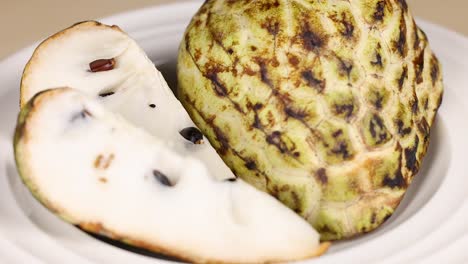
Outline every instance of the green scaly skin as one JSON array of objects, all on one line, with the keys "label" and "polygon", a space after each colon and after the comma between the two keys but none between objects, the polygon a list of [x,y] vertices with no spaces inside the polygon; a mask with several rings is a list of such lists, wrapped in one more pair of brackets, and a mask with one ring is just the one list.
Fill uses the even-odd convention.
[{"label": "green scaly skin", "polygon": [[179,96],[184,106],[228,165],[237,175],[258,188],[271,194],[302,216],[320,231],[324,240],[332,240],[349,238],[375,229],[391,216],[403,197],[414,176],[418,172],[429,143],[429,133],[442,98],[443,89],[441,68],[437,59],[430,49],[425,35],[416,25],[404,0],[303,1],[285,0],[234,1],[210,0],[205,3],[190,23],[180,48],[178,66]]}]

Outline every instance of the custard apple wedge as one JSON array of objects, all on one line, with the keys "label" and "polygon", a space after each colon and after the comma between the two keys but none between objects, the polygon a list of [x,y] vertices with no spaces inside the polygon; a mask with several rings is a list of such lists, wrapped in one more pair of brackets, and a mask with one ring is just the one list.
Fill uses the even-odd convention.
[{"label": "custard apple wedge", "polygon": [[322,239],[329,240],[348,238],[374,230],[393,214],[420,167],[429,143],[431,128],[442,100],[443,86],[441,66],[430,48],[426,35],[416,26],[405,0],[388,0],[314,1],[280,0],[236,1],[210,0],[204,3],[189,25],[180,47],[178,64],[179,98],[193,119],[234,172],[248,182],[276,197],[310,222],[322,235]]},{"label": "custard apple wedge", "polygon": [[86,230],[140,247],[178,257],[191,262],[204,263],[265,263],[305,259],[323,253],[329,244],[319,244],[319,234],[305,221],[275,199],[240,180],[217,180],[199,159],[179,154],[163,139],[152,135],[128,122],[125,118],[108,110],[96,99],[71,88],[59,88],[41,92],[31,99],[23,108],[20,114],[15,136],[15,156],[20,174],[24,182],[37,199],[61,218]]},{"label": "custard apple wedge", "polygon": [[203,139],[203,135],[196,127],[180,103],[171,91],[163,77],[136,42],[117,26],[110,26],[94,21],[86,21],[72,26],[52,36],[40,44],[36,49],[24,70],[21,84],[20,103],[23,107],[35,94],[45,89],[65,86],[77,89],[101,101],[110,111],[118,113],[135,125],[144,128],[153,135],[173,146],[175,151],[183,155],[195,155],[203,161],[212,175],[229,178],[235,177],[210,145],[208,141]]}]

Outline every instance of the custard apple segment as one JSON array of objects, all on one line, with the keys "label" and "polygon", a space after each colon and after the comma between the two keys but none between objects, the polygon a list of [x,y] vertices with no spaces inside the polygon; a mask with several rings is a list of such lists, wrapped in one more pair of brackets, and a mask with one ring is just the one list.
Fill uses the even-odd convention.
[{"label": "custard apple segment", "polygon": [[[161,74],[134,40],[116,26],[109,26],[93,21],[87,21],[73,26],[49,38],[38,47],[25,68],[21,84],[21,102],[22,106],[37,93],[45,89],[66,86],[75,88],[101,101],[108,109],[121,115],[135,125],[142,128],[168,143],[177,152],[184,155],[196,156],[202,160],[213,175],[220,177],[233,178],[235,177],[207,141],[197,145],[183,139],[180,133],[185,128],[196,127],[169,87]],[[114,66],[107,71],[93,72],[90,68],[90,63],[102,59],[113,60]]]},{"label": "custard apple segment", "polygon": [[261,263],[303,259],[319,254],[326,248],[326,244],[319,246],[319,234],[293,212],[274,199],[242,181],[220,181],[208,171],[205,165],[197,159],[181,155],[162,139],[153,136],[130,123],[124,118],[111,112],[95,99],[69,87],[43,91],[31,99],[21,112],[16,133],[15,147],[17,164],[22,178],[34,195],[47,207],[66,220],[87,230],[145,248],[179,257],[192,262]]}]

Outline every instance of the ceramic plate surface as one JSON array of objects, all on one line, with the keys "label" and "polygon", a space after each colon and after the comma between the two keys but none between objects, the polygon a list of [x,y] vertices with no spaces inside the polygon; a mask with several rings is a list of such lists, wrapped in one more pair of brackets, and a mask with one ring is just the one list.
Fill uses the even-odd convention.
[{"label": "ceramic plate surface", "polygon": [[[430,148],[422,168],[397,211],[383,226],[374,232],[359,238],[334,244],[329,252],[321,258],[309,261],[313,263],[468,263],[468,113],[464,102],[468,102],[468,40],[454,33],[424,21],[418,23],[428,35],[431,45],[443,64],[445,84],[445,96],[432,135]],[[12,146],[12,137],[18,111],[19,84],[22,71],[36,44],[7,58],[0,63],[0,263],[156,263],[169,261],[133,253],[102,242],[60,220],[39,204],[22,184],[15,169]],[[100,20],[105,23],[118,25],[130,34],[142,46],[165,76],[171,86],[175,86],[175,71],[177,48],[187,24],[202,2],[192,1],[135,11]]]}]

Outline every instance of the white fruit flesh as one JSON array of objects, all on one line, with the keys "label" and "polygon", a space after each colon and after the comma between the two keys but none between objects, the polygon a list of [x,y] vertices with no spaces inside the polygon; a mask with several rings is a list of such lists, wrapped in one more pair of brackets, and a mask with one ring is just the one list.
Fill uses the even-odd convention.
[{"label": "white fruit flesh", "polygon": [[[76,25],[53,36],[41,44],[36,50],[25,69],[21,85],[21,104],[23,105],[37,93],[45,89],[65,86],[77,89],[92,97],[98,98],[108,109],[121,115],[135,125],[143,128],[150,133],[164,141],[180,154],[186,156],[190,156],[202,160],[212,174],[223,179],[235,177],[206,139],[203,144],[197,145],[183,139],[179,133],[183,129],[189,127],[196,127],[180,103],[175,97],[161,74],[134,40],[115,26],[110,27],[91,21]],[[89,63],[102,59],[115,59],[115,66],[112,70],[99,72],[91,72]],[[112,93],[114,94],[103,97],[99,95]],[[154,103],[155,108],[150,107]]]},{"label": "white fruit flesh", "polygon": [[[62,217],[75,224],[100,224],[103,230],[127,241],[143,241],[146,246],[192,261],[201,262],[265,262],[303,259],[320,253],[323,247],[319,247],[319,236],[303,219],[268,195],[257,190],[240,180],[233,182],[216,180],[199,160],[178,154],[161,138],[153,137],[141,129],[135,127],[120,116],[110,112],[95,100],[73,89],[64,88],[46,91],[37,96],[27,111],[21,132],[17,132],[16,156],[21,175],[28,186],[43,203]],[[167,176],[173,186],[166,186],[156,179],[152,172],[156,170]]]}]

